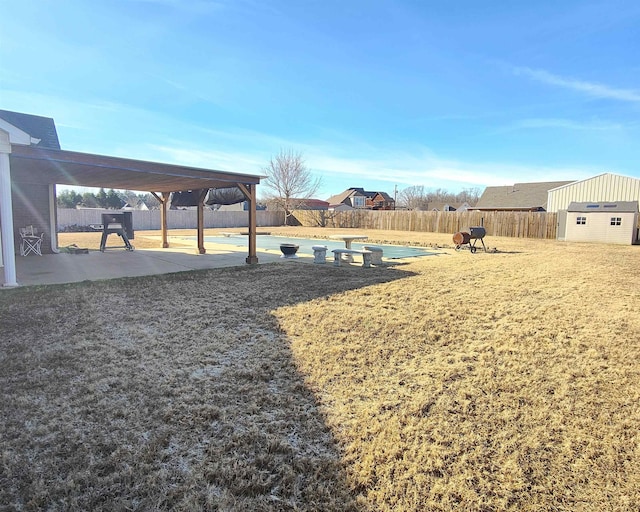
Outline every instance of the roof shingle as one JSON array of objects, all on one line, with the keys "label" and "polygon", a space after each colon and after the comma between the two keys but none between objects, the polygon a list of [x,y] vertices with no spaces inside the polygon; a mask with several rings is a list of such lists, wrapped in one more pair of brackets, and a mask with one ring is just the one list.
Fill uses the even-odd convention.
[{"label": "roof shingle", "polygon": [[56,129],[54,120],[50,118],[28,114],[4,110],[0,110],[0,118],[11,124],[36,139],[41,139],[37,146],[48,149],[61,149]]},{"label": "roof shingle", "polygon": [[554,188],[573,183],[573,181],[558,181],[554,182],[517,183],[511,186],[496,186],[486,187],[475,208],[520,209],[547,208],[548,191]]}]

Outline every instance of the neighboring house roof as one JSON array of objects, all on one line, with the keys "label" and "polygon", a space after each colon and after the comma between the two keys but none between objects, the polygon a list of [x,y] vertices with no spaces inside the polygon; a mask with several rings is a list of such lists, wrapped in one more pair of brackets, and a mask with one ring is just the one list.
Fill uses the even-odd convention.
[{"label": "neighboring house roof", "polygon": [[457,202],[453,203],[447,202],[428,202],[427,205],[426,210],[431,211],[456,211],[463,207],[468,208],[470,205],[466,202]]},{"label": "neighboring house roof", "polygon": [[351,187],[346,190],[340,194],[332,196],[326,200],[332,205],[343,203],[349,198],[353,196],[363,196],[367,198],[373,200],[378,194],[382,197],[384,201],[390,202],[394,202],[393,198],[391,198],[388,194],[384,192],[374,191],[366,191],[362,188],[358,187]]},{"label": "neighboring house roof", "polygon": [[37,146],[49,149],[61,149],[59,142],[54,120],[50,118],[28,114],[3,110],[0,110],[0,117],[2,119],[36,139],[41,139]]},{"label": "neighboring house roof", "polygon": [[390,202],[394,202],[394,199],[391,197],[385,192],[373,192],[374,196],[372,197],[375,197],[375,195],[380,195],[385,201]]},{"label": "neighboring house roof", "polygon": [[146,203],[142,200],[137,200],[134,205],[126,201],[122,209],[125,210],[131,210],[148,211],[149,209]]},{"label": "neighboring house roof", "polygon": [[[325,210],[329,208],[329,202],[323,200],[312,198],[289,198],[287,204],[290,209],[306,209]],[[267,201],[269,205],[269,210],[282,210],[284,207],[284,198],[272,198]]]},{"label": "neighboring house roof", "polygon": [[330,210],[336,210],[341,211],[354,210],[356,209],[351,206],[343,203],[339,203],[335,204],[330,204],[329,209]]},{"label": "neighboring house roof", "polygon": [[323,200],[311,198],[305,199],[296,199],[294,198],[290,200],[295,203],[299,208],[304,209],[328,209],[329,206],[329,202]]},{"label": "neighboring house roof", "polygon": [[475,208],[480,209],[546,209],[549,190],[572,183],[572,181],[557,181],[554,182],[517,183],[511,186],[498,186],[486,187]]},{"label": "neighboring house roof", "polygon": [[326,200],[332,205],[343,203],[345,200],[354,195],[359,195],[364,196],[363,189],[358,189],[350,188],[337,195],[332,196]]},{"label": "neighboring house roof", "polygon": [[364,195],[369,199],[373,200],[377,195],[380,195],[383,199],[385,201],[389,202],[393,202],[393,200],[387,193],[378,191],[367,191],[362,188],[357,188],[353,187],[355,188],[350,189],[356,191]]},{"label": "neighboring house roof", "polygon": [[570,202],[568,209],[569,212],[582,212],[586,213],[591,212],[607,212],[630,213],[634,213],[638,212],[638,201],[621,201],[619,202],[603,202],[599,203],[587,202]]},{"label": "neighboring house roof", "polygon": [[[220,212],[229,211],[248,211],[249,207],[249,201],[242,201],[244,202],[228,205],[212,205],[216,207],[214,211],[222,211]],[[267,204],[256,204],[256,211],[263,211],[268,209]]]}]

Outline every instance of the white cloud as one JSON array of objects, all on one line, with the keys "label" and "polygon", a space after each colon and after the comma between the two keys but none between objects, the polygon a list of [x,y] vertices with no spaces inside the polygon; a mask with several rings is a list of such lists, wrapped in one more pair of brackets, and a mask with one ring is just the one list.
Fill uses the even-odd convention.
[{"label": "white cloud", "polygon": [[156,4],[157,6],[173,8],[177,10],[181,10],[198,14],[207,14],[213,11],[217,11],[225,7],[226,2],[207,0],[190,0],[186,2],[183,0],[128,0],[134,3],[139,3]]},{"label": "white cloud", "polygon": [[266,161],[262,155],[243,152],[216,150],[208,150],[188,147],[177,141],[175,145],[165,145],[147,144],[141,149],[139,158],[146,158],[152,154],[155,161],[178,164],[201,168],[221,170],[227,172],[233,172],[253,174],[263,174],[261,170]]},{"label": "white cloud", "polygon": [[[349,156],[343,155],[340,148],[329,146],[322,147],[316,144],[299,144],[294,141],[278,140],[284,148],[291,147],[303,152],[308,167],[316,174],[323,177],[324,184],[322,193],[328,196],[337,193],[350,186],[370,187],[370,183],[388,183],[390,188],[397,185],[399,189],[414,185],[422,185],[428,188],[443,188],[454,192],[463,188],[510,184],[523,181],[542,181],[579,180],[601,171],[597,169],[540,166],[487,162],[470,162],[441,158],[425,149],[412,152],[373,150],[366,145],[359,147],[350,146]],[[179,140],[166,140],[159,144],[152,143],[125,147],[118,152],[129,157],[234,172],[263,175],[263,168],[271,155],[268,151],[255,148],[265,141],[259,140],[255,146],[251,140],[244,140],[252,150],[244,150],[240,148],[225,149],[223,144],[207,150],[201,144]]]},{"label": "white cloud", "polygon": [[[63,149],[98,153],[144,160],[180,164],[209,169],[261,175],[269,159],[281,149],[291,149],[302,152],[309,168],[324,180],[322,193],[328,196],[340,192],[350,186],[375,187],[388,185],[390,191],[396,184],[399,189],[414,185],[458,191],[463,188],[510,184],[525,181],[548,181],[580,179],[600,173],[602,169],[578,167],[545,167],[511,162],[464,160],[443,157],[424,146],[390,147],[378,146],[353,136],[332,131],[321,140],[298,140],[240,128],[208,128],[159,113],[122,104],[103,102],[80,102],[42,95],[13,93],[9,108],[53,117],[60,128],[66,127],[60,135]],[[571,121],[553,119],[533,119],[522,121],[534,127],[550,124],[569,126]]]},{"label": "white cloud", "polygon": [[525,67],[518,67],[513,70],[518,75],[522,75],[527,76],[535,80],[549,85],[553,85],[584,93],[592,97],[638,103],[640,102],[640,92],[635,90],[623,89],[618,89],[602,84],[562,77],[548,72],[544,70],[538,70]]},{"label": "white cloud", "polygon": [[463,183],[469,183],[479,186],[492,186],[507,185],[519,182],[576,180],[584,178],[594,174],[594,170],[590,169],[567,167],[558,167],[497,163],[477,163],[454,162],[450,164],[427,171],[427,175],[435,179],[448,180]]},{"label": "white cloud", "polygon": [[555,128],[585,131],[599,131],[620,130],[624,128],[620,123],[610,123],[598,121],[580,122],[568,119],[556,118],[532,118],[518,121],[514,124],[516,128]]},{"label": "white cloud", "polygon": [[440,158],[427,151],[420,156],[407,153],[398,153],[373,155],[369,158],[344,158],[333,156],[327,152],[319,155],[310,155],[309,161],[314,168],[337,177],[346,176],[353,181],[359,177],[366,186],[366,180],[376,180],[401,185],[422,185],[432,188],[463,188],[475,186],[479,187],[510,184],[520,181],[553,181],[581,179],[592,175],[599,170],[576,167],[558,167],[489,162],[470,162]]},{"label": "white cloud", "polygon": [[[369,183],[388,183],[390,188],[397,184],[399,189],[414,185],[458,191],[463,188],[508,185],[516,182],[577,180],[586,178],[603,171],[595,168],[538,166],[516,163],[467,161],[443,158],[424,147],[403,151],[395,149],[375,148],[365,143],[359,145],[352,140],[347,149],[330,143],[299,143],[291,140],[277,139],[258,133],[242,132],[242,136],[226,132],[228,138],[206,150],[200,141],[166,140],[159,144],[149,144],[127,148],[127,154],[131,157],[228,171],[261,175],[274,147],[279,148],[292,148],[302,152],[308,166],[314,173],[322,177],[324,184],[322,192],[328,196],[339,192],[350,186],[370,187]],[[244,148],[235,145],[237,136],[244,140]]]}]

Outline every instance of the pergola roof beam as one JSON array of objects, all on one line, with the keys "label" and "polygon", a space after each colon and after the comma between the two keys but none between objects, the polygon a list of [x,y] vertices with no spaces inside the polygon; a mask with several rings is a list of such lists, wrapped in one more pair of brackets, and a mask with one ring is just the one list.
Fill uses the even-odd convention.
[{"label": "pergola roof beam", "polygon": [[59,150],[50,150],[25,146],[14,146],[11,156],[14,177],[21,181],[35,181],[80,186],[88,186],[135,190],[163,192],[173,192],[206,188],[216,188],[232,186],[239,183],[248,184],[259,184],[261,176],[209,170],[179,165],[151,162]]}]

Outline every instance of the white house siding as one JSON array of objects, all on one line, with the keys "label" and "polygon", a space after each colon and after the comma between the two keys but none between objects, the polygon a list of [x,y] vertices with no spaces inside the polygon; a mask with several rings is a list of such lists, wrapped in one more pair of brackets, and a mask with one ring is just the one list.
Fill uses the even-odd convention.
[{"label": "white house siding", "polygon": [[[570,242],[592,242],[630,245],[636,242],[636,237],[637,213],[621,212],[611,211],[613,212],[567,212],[567,220],[565,236],[564,240]],[[611,226],[611,217],[621,217],[621,224],[618,226]],[[586,224],[577,224],[577,217],[586,217]]]},{"label": "white house siding", "polygon": [[579,181],[553,189],[548,192],[548,204],[547,211],[554,212],[567,209],[571,202],[605,202],[628,201],[640,201],[640,179],[613,174],[606,173],[585,180]]}]

